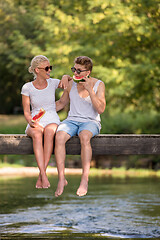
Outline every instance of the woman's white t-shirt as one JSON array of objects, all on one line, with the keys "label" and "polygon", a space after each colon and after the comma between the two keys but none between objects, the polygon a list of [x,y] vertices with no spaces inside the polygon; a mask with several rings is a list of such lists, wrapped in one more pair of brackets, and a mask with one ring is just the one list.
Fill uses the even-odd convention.
[{"label": "woman's white t-shirt", "polygon": [[[31,113],[32,117],[39,113],[39,111],[42,107],[45,111],[45,113],[43,116],[39,121],[39,124],[44,127],[51,123],[55,123],[59,125],[60,124],[60,120],[58,115],[56,111],[55,96],[55,91],[58,87],[60,80],[58,79],[54,79],[50,78],[48,79],[47,80],[47,84],[48,84],[46,88],[41,90],[35,88],[32,82],[29,82],[23,85],[21,92],[22,95],[29,96],[30,100],[31,108]],[[28,124],[26,129],[28,128],[29,124]]]}]

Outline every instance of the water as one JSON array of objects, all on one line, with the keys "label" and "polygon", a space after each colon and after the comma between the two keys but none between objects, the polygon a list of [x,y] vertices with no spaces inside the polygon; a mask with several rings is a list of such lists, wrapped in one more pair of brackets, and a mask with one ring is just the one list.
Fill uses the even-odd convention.
[{"label": "water", "polygon": [[118,239],[122,238],[133,239],[160,239],[160,183],[159,179],[153,178],[127,178],[123,179],[102,177],[90,177],[88,196],[83,197],[79,197],[75,194],[80,181],[80,176],[66,176],[69,183],[62,196],[58,198],[53,197],[57,182],[57,176],[49,177],[51,184],[51,189],[34,189],[36,178],[0,178],[0,239],[76,239]]}]

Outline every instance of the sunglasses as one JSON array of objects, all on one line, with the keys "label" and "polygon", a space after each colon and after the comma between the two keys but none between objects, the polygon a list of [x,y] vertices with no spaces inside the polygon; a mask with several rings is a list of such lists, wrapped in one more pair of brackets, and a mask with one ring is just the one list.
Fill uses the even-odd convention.
[{"label": "sunglasses", "polygon": [[77,72],[79,74],[82,72],[89,71],[87,70],[83,70],[77,69],[74,67],[71,68],[72,72]]},{"label": "sunglasses", "polygon": [[38,66],[38,69],[43,69],[47,72],[49,69],[52,70],[52,66],[47,66],[44,68],[39,68]]}]

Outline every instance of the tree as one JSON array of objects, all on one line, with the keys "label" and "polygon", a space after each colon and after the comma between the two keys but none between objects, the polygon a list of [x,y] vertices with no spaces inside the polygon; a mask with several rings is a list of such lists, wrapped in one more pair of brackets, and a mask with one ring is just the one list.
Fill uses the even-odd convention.
[{"label": "tree", "polygon": [[39,1],[31,0],[19,1],[4,0],[0,5],[0,58],[1,62],[0,69],[0,93],[3,104],[0,108],[0,113],[12,113],[14,107],[21,104],[20,88],[27,81],[32,77],[27,73],[27,69],[33,56],[40,54],[46,55],[54,65],[53,77],[60,78],[65,73],[71,74],[70,68],[75,57],[81,55],[86,55],[91,57],[94,63],[93,74],[98,78],[103,80],[106,85],[107,102],[108,102],[110,111],[116,108],[122,111],[144,111],[153,110],[158,112],[160,108],[160,99],[159,90],[160,84],[159,77],[160,73],[159,64],[159,51],[160,41],[159,37],[160,13],[160,8],[158,0],[120,0],[93,0],[82,1],[77,0],[71,1],[57,0]]}]

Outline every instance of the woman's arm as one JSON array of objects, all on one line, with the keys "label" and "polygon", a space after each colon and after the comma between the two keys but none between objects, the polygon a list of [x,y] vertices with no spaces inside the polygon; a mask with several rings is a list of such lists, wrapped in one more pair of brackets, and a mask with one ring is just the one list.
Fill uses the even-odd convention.
[{"label": "woman's arm", "polygon": [[69,85],[69,81],[73,80],[71,79],[73,78],[68,75],[63,75],[61,80],[58,86],[58,88],[61,88],[66,89]]},{"label": "woman's arm", "polygon": [[26,120],[29,124],[31,127],[36,127],[38,123],[35,121],[36,122],[32,122],[32,118],[30,108],[30,100],[29,96],[26,96],[22,94],[22,102],[24,114],[24,116]]}]

